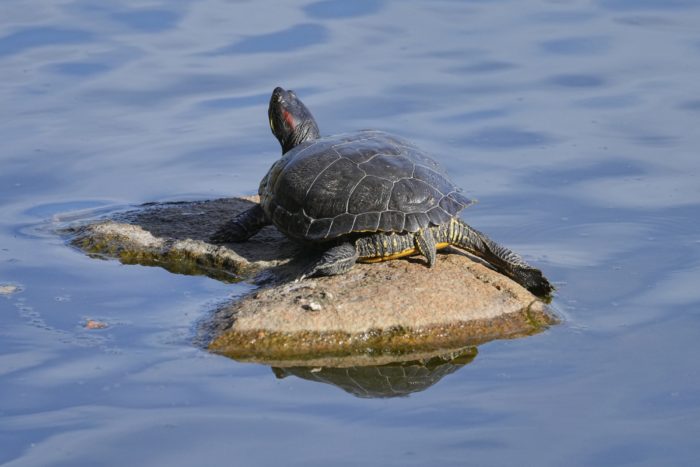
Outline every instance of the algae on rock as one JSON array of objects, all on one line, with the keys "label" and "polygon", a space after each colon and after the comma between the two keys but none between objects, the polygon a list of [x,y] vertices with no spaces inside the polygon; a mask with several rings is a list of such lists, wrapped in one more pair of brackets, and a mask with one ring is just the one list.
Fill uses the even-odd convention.
[{"label": "algae on rock", "polygon": [[290,241],[270,225],[246,242],[221,246],[207,243],[209,236],[239,212],[250,207],[256,198],[170,203],[153,203],[104,219],[81,223],[63,232],[71,235],[71,243],[91,255],[116,258],[123,262],[163,267],[173,272],[188,274],[203,274],[222,281],[248,280],[264,286],[217,311],[207,326],[211,337],[209,350],[241,360],[266,362],[279,367],[296,367],[321,363],[325,366],[343,367],[392,362],[419,353],[434,355],[453,349],[469,347],[494,339],[515,337],[536,333],[557,322],[557,318],[544,303],[518,284],[490,268],[479,260],[455,250],[440,252],[436,266],[429,269],[419,257],[372,264],[357,264],[345,275],[309,279],[296,283],[291,281],[318,252]]}]

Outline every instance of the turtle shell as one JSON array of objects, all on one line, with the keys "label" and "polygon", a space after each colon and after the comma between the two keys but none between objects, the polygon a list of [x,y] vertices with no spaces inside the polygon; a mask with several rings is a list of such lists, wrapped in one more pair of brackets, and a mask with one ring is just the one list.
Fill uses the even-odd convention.
[{"label": "turtle shell", "polygon": [[358,232],[415,232],[430,225],[439,225],[448,221],[472,202],[464,196],[435,161],[409,142],[381,131],[362,131],[322,138],[301,144],[289,151],[273,165],[261,183],[259,192],[263,209],[279,230],[292,237],[313,241],[323,241]]}]

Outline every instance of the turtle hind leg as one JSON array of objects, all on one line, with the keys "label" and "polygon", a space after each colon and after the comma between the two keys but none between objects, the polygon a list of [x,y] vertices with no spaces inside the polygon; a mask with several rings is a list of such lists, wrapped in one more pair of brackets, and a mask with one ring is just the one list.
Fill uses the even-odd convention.
[{"label": "turtle hind leg", "polygon": [[233,219],[227,222],[216,231],[209,239],[210,243],[219,244],[234,242],[243,242],[257,233],[265,226],[270,224],[261,206],[258,204],[239,214]]},{"label": "turtle hind leg", "polygon": [[437,253],[436,243],[432,231],[428,228],[420,230],[414,234],[414,240],[417,250],[426,257],[429,267],[433,267],[436,261]]},{"label": "turtle hind leg", "polygon": [[509,276],[522,285],[532,293],[539,297],[547,297],[551,295],[554,290],[554,288],[544,276],[540,270],[532,267],[524,268],[515,269]]},{"label": "turtle hind leg", "polygon": [[474,229],[459,219],[452,219],[451,223],[442,233],[447,243],[466,250],[485,260],[493,266],[500,272],[516,281],[535,295],[542,297],[548,297],[555,289],[544,276],[540,270],[529,265],[517,254],[505,247],[499,245],[482,233]]},{"label": "turtle hind leg", "polygon": [[349,242],[345,242],[334,246],[325,251],[316,262],[312,263],[296,280],[299,281],[307,277],[318,276],[329,276],[342,274],[350,270],[357,261],[359,256],[355,245]]}]

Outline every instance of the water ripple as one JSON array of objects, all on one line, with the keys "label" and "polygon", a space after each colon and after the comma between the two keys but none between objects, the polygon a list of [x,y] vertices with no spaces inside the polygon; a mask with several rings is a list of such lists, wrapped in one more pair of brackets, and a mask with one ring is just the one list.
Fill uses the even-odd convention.
[{"label": "water ripple", "polygon": [[86,77],[107,72],[113,68],[113,67],[105,63],[93,62],[63,62],[51,66],[51,68],[54,72],[65,75],[76,77]]},{"label": "water ripple", "polygon": [[556,39],[545,41],[540,43],[540,47],[546,52],[551,54],[574,55],[594,55],[608,51],[611,47],[612,42],[610,38],[606,36],[583,36],[581,37],[569,37]]},{"label": "water ripple", "polygon": [[617,11],[642,10],[665,10],[698,8],[700,5],[696,0],[599,0],[598,3],[604,8]]},{"label": "water ripple", "polygon": [[634,94],[623,94],[619,95],[615,95],[597,96],[578,100],[574,102],[574,105],[580,106],[585,108],[600,109],[620,109],[632,107],[642,102],[639,96]]},{"label": "water ripple", "polygon": [[487,149],[512,149],[549,144],[558,141],[554,137],[543,132],[539,132],[528,130],[523,130],[512,127],[493,127],[480,130],[461,140],[464,145],[477,147]]},{"label": "water ripple", "polygon": [[517,67],[515,63],[504,61],[490,60],[486,60],[452,68],[451,67],[450,71],[457,74],[470,73],[478,74],[498,72],[503,71],[510,70]]},{"label": "water ripple", "polygon": [[383,6],[383,2],[378,0],[355,0],[351,1],[341,0],[325,0],[313,3],[304,7],[304,10],[308,16],[316,18],[329,19],[346,18],[364,16],[370,15],[378,12]]},{"label": "water ripple", "polygon": [[564,87],[585,88],[601,87],[606,84],[606,80],[601,76],[589,74],[563,74],[553,76],[547,80],[547,82],[555,85]]},{"label": "water ripple", "polygon": [[115,13],[111,16],[114,20],[130,28],[141,32],[156,33],[171,29],[175,27],[180,19],[180,15],[171,10],[155,9],[139,9]]},{"label": "water ripple", "polygon": [[34,48],[50,46],[76,44],[90,42],[94,37],[93,33],[85,30],[77,29],[60,28],[47,26],[45,27],[35,27],[23,29],[8,35],[0,38],[0,57],[17,54]]},{"label": "water ripple", "polygon": [[249,36],[231,45],[216,50],[211,53],[215,55],[228,54],[245,54],[287,52],[293,51],[326,42],[329,35],[327,28],[317,24],[299,24],[281,31],[265,34]]}]

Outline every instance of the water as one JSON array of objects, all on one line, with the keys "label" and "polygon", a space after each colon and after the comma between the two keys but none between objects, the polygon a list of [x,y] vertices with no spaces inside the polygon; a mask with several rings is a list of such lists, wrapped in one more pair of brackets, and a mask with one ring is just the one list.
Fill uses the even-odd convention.
[{"label": "water", "polygon": [[[700,372],[696,363],[700,345],[700,163],[697,154],[700,143],[700,3],[695,0],[352,2],[226,2],[221,0],[164,2],[63,2],[3,0],[0,18],[0,283],[18,285],[22,290],[0,298],[0,462],[10,465],[277,465],[695,465],[700,455]],[[375,127],[405,135],[434,155],[478,203],[463,215],[469,222],[538,264],[560,288],[554,303],[567,322],[536,337],[481,345],[477,358],[424,391],[392,399],[359,399],[335,386],[290,376],[278,380],[268,367],[240,363],[209,354],[193,345],[197,325],[217,304],[246,291],[248,287],[86,258],[49,232],[62,213],[88,209],[107,209],[154,200],[199,199],[252,193],[280,149],[267,128],[266,106],[269,93],[277,85],[295,89],[315,114],[323,134]],[[108,323],[106,330],[85,330],[88,318]]]}]

